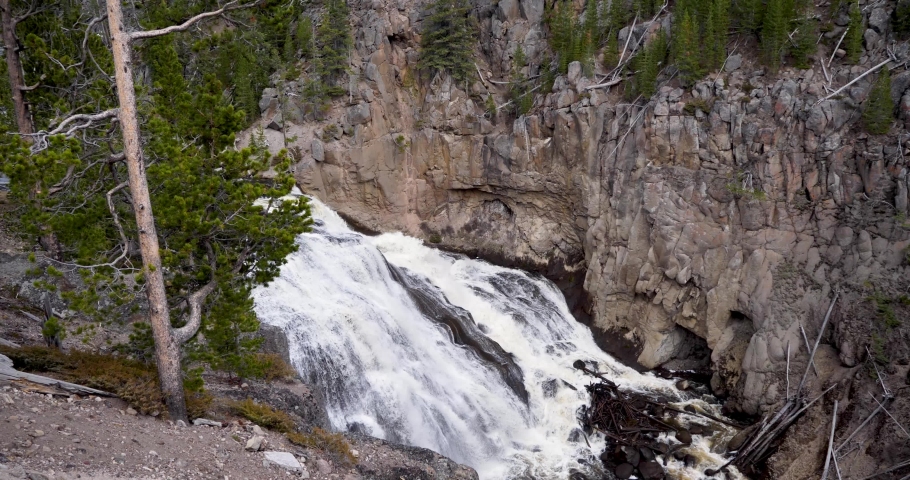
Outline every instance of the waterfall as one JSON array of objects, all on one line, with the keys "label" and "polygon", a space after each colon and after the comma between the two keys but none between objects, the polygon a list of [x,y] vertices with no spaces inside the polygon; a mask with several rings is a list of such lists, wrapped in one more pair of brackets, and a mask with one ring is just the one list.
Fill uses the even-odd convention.
[{"label": "waterfall", "polygon": [[[338,215],[316,199],[311,201],[316,227],[298,238],[299,251],[290,256],[278,279],[254,291],[255,309],[262,322],[283,328],[288,337],[292,362],[303,378],[324,393],[329,420],[335,430],[355,430],[390,441],[428,448],[475,468],[482,479],[565,479],[572,470],[595,471],[603,441],[595,436],[584,438],[575,415],[588,398],[584,386],[592,381],[571,366],[577,358],[593,362],[623,388],[679,397],[671,382],[623,366],[596,346],[590,331],[571,316],[561,292],[543,277],[426,247],[420,240],[397,233],[369,237],[352,231]],[[724,463],[721,456],[711,452],[706,441],[700,440],[699,470]],[[672,460],[666,469],[677,478],[701,478],[700,473]]]}]

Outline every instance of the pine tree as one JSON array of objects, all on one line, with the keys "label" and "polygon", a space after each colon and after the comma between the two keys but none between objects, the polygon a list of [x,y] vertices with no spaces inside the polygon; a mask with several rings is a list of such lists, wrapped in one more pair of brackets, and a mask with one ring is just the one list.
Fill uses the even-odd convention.
[{"label": "pine tree", "polygon": [[863,50],[862,47],[864,28],[863,27],[863,17],[858,2],[851,2],[850,6],[848,30],[846,40],[847,59],[853,63],[858,63]]},{"label": "pine tree", "polygon": [[794,44],[790,49],[790,54],[793,61],[793,65],[798,68],[805,69],[810,68],[810,56],[816,51],[817,25],[814,19],[804,19],[799,22],[797,28],[797,32],[794,39]]},{"label": "pine tree", "polygon": [[759,33],[763,24],[764,14],[766,11],[763,0],[736,0],[731,7],[733,13],[739,27],[747,32],[755,34]]},{"label": "pine tree", "polygon": [[699,34],[698,27],[692,15],[686,10],[682,16],[673,38],[673,56],[679,71],[679,75],[684,85],[689,86],[702,77],[703,73],[701,67],[701,54],[699,46]]},{"label": "pine tree", "polygon": [[776,70],[780,65],[787,36],[787,30],[786,19],[784,15],[784,9],[783,0],[769,0],[764,16],[761,34],[761,47],[763,60],[772,70]]},{"label": "pine tree", "polygon": [[656,92],[657,78],[660,71],[661,65],[665,61],[667,50],[667,42],[666,37],[663,32],[659,32],[656,37],[645,47],[641,51],[635,58],[635,66],[636,70],[634,94],[649,98]]},{"label": "pine tree", "polygon": [[573,33],[574,27],[574,14],[572,2],[563,0],[564,1],[557,0],[548,14],[547,21],[550,31],[550,38],[551,46],[557,57],[557,68],[560,73],[566,73],[568,65],[572,61],[575,50],[575,38]]},{"label": "pine tree", "polygon": [[626,7],[624,0],[610,0],[609,16],[612,30],[618,35],[619,30],[627,24],[630,20],[629,13]]},{"label": "pine tree", "polygon": [[338,96],[345,93],[346,89],[338,84],[347,73],[348,57],[352,42],[351,29],[349,19],[349,11],[345,0],[329,0],[325,15],[319,28],[317,37],[319,41],[317,71],[319,77],[322,83],[323,91],[327,96]]},{"label": "pine tree", "polygon": [[440,72],[446,72],[459,82],[466,82],[473,69],[472,55],[476,36],[474,28],[469,16],[471,8],[467,0],[435,0],[428,7],[430,13],[425,22],[422,33],[419,66],[420,70],[430,75]]},{"label": "pine tree", "polygon": [[606,41],[603,53],[603,64],[606,69],[612,69],[616,67],[619,59],[618,35],[614,32],[611,31]]},{"label": "pine tree", "polygon": [[314,53],[313,42],[313,29],[312,20],[308,17],[304,16],[299,21],[297,26],[296,35],[297,48],[300,52],[303,59],[308,60],[312,58]]},{"label": "pine tree", "polygon": [[894,105],[891,96],[891,84],[890,73],[886,65],[878,77],[871,90],[863,112],[863,124],[868,132],[874,134],[884,134],[888,132],[892,123],[894,114]]},{"label": "pine tree", "polygon": [[527,63],[527,58],[520,44],[516,49],[513,59],[512,77],[510,88],[510,95],[514,113],[518,116],[526,114],[533,106],[534,97],[531,93],[531,86],[523,70]]},{"label": "pine tree", "polygon": [[726,57],[726,46],[730,23],[730,0],[713,0],[710,11],[711,30],[714,36],[710,37],[711,45],[712,69],[719,68],[723,63]]}]

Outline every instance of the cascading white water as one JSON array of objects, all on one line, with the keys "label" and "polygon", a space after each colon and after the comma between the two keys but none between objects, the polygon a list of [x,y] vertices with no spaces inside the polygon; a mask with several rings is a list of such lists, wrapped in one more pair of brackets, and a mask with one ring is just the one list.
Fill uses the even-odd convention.
[{"label": "cascading white water", "polygon": [[[565,479],[570,470],[591,471],[603,446],[602,440],[580,436],[575,412],[588,400],[584,386],[592,381],[571,366],[575,359],[593,361],[623,388],[678,396],[670,382],[625,367],[597,347],[589,330],[573,319],[560,292],[550,281],[529,274],[429,248],[419,240],[396,233],[369,237],[351,231],[340,217],[317,200],[310,201],[317,224],[313,232],[299,236],[300,250],[289,258],[278,279],[254,292],[256,314],[265,323],[282,327],[288,336],[293,364],[303,377],[323,391],[330,421],[336,430],[356,429],[391,441],[428,448],[475,468],[482,479]],[[722,457],[710,452],[707,441],[701,439],[698,471],[722,464]],[[700,473],[672,460],[666,469],[677,478],[701,478]],[[442,317],[459,319],[465,325],[462,329],[446,327]]]}]

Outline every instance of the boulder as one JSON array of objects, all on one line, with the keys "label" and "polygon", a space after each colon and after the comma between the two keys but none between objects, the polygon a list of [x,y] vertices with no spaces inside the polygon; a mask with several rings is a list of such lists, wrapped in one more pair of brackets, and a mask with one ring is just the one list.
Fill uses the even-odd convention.
[{"label": "boulder", "polygon": [[352,125],[361,125],[367,123],[371,120],[371,113],[369,103],[363,102],[354,106],[348,107],[346,114],[348,123]]},{"label": "boulder", "polygon": [[634,472],[634,467],[627,463],[622,463],[615,468],[614,473],[618,479],[630,479]]},{"label": "boulder", "polygon": [[272,451],[265,451],[263,463],[264,466],[276,466],[283,469],[295,472],[299,471],[304,467],[300,463],[294,456],[294,455],[288,452]]},{"label": "boulder", "polygon": [[639,470],[643,478],[647,480],[653,480],[660,479],[664,478],[664,471],[662,467],[655,461],[649,461],[643,463],[639,466]]},{"label": "boulder", "polygon": [[262,447],[263,442],[265,439],[263,436],[255,435],[246,441],[245,450],[254,452],[257,451]]},{"label": "boulder", "polygon": [[735,54],[728,57],[724,66],[725,72],[732,72],[739,69],[742,65],[742,55],[738,54]]},{"label": "boulder", "polygon": [[258,105],[261,113],[262,113],[269,109],[273,102],[277,105],[277,100],[278,94],[277,89],[273,88],[265,88],[262,93],[262,95]]}]

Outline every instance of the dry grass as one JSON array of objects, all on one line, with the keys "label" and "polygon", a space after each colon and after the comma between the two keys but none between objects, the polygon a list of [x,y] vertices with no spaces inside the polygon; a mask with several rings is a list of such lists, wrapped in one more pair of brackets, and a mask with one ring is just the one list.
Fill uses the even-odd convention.
[{"label": "dry grass", "polygon": [[248,398],[242,401],[232,401],[227,404],[234,413],[248,419],[258,425],[283,433],[293,432],[295,429],[295,423],[287,413],[272,408],[267,405],[257,403],[251,399]]},{"label": "dry grass", "polygon": [[305,434],[294,432],[288,433],[287,437],[290,442],[306,448],[317,449],[321,450],[332,456],[335,462],[347,465],[354,465],[356,461],[349,444],[341,434],[328,432],[316,426],[310,434]]}]

